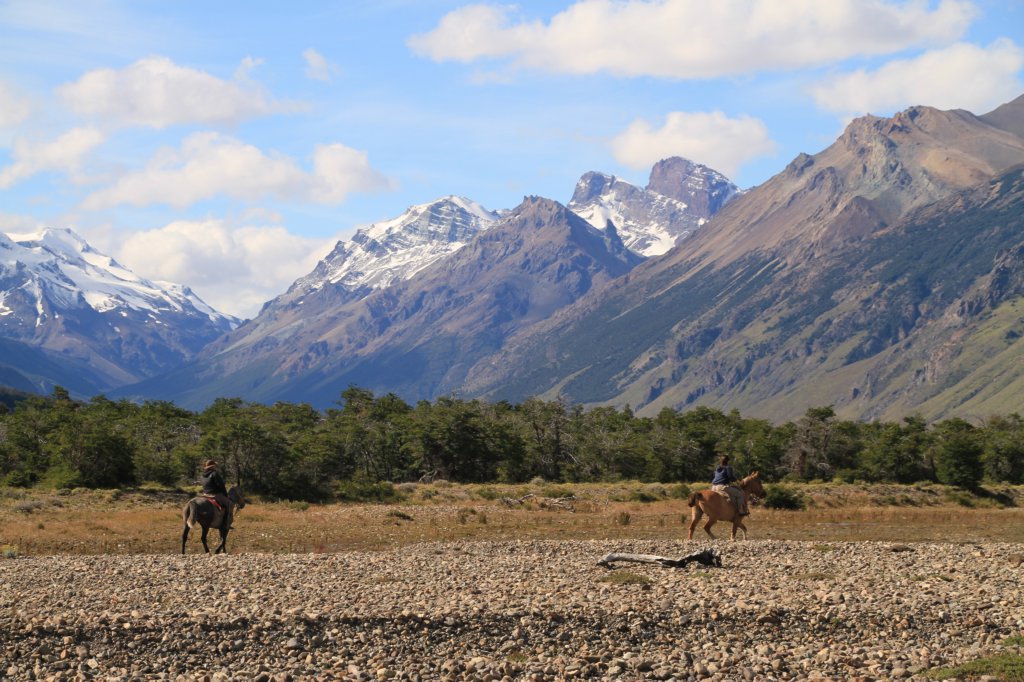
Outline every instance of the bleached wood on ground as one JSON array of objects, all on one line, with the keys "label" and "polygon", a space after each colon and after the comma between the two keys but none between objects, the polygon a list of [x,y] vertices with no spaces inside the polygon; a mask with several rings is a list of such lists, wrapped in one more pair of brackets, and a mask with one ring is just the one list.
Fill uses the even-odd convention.
[{"label": "bleached wood on ground", "polygon": [[709,566],[721,566],[721,556],[714,550],[706,549],[677,559],[656,555],[624,553],[609,553],[598,562],[599,566],[610,567],[615,562],[655,563],[665,567],[676,568],[684,567],[693,561]]},{"label": "bleached wood on ground", "polygon": [[598,562],[598,565],[605,566],[609,566],[615,562],[654,563],[669,567],[674,567],[679,565],[677,560],[666,557],[656,555],[621,553],[609,553]]}]

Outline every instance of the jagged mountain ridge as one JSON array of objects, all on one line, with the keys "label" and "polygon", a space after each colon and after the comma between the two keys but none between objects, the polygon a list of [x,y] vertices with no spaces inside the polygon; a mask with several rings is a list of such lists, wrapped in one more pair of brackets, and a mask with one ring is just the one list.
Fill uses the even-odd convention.
[{"label": "jagged mountain ridge", "polygon": [[[926,391],[862,386],[868,361],[924,329],[927,316],[895,317],[907,329],[895,334],[874,330],[869,315],[848,315],[848,307],[899,309],[898,299],[909,307],[948,305],[947,298],[936,299],[899,289],[901,297],[889,298],[875,278],[883,265],[851,267],[905,247],[920,253],[923,245],[905,242],[919,233],[920,212],[948,197],[967,202],[959,193],[985,187],[1002,170],[1024,161],[1024,139],[968,112],[914,107],[891,118],[866,117],[854,121],[834,145],[815,156],[801,155],[780,174],[725,206],[707,227],[661,258],[651,259],[624,277],[509,342],[502,353],[473,368],[464,393],[516,400],[532,395],[559,396],[586,404],[629,404],[646,413],[704,403],[774,418],[795,418],[809,405],[834,404],[850,417],[908,411],[938,399]],[[959,262],[950,255],[949,262],[977,276],[961,288],[976,286],[980,264]],[[970,220],[982,224],[993,206],[984,203],[972,211]],[[1020,110],[1001,113],[1006,120],[1019,120]],[[955,240],[954,229],[942,232],[943,239]],[[1011,250],[1013,233],[1001,232]]]},{"label": "jagged mountain ridge", "polygon": [[311,292],[333,285],[351,293],[352,298],[360,297],[375,289],[385,288],[393,282],[407,279],[426,267],[456,251],[497,220],[498,214],[465,197],[448,196],[429,203],[411,206],[400,216],[359,229],[349,241],[339,241],[331,253],[321,261],[310,274],[297,280],[289,289],[283,302],[298,300]]},{"label": "jagged mountain ridge", "polygon": [[648,185],[643,189],[613,176],[597,172],[587,172],[578,182],[568,207],[598,229],[605,229],[610,222],[627,247],[644,256],[661,255],[698,229],[725,204],[741,192],[726,177],[707,167],[676,156],[658,162],[652,169]]},{"label": "jagged mountain ridge", "polygon": [[221,395],[238,395],[255,400],[300,400],[328,406],[350,382],[375,390],[396,392],[409,399],[428,398],[460,389],[468,367],[499,350],[509,335],[544,320],[585,294],[630,271],[642,258],[627,249],[614,233],[601,232],[555,201],[529,196],[521,205],[451,255],[411,276],[356,300],[339,301],[327,287],[306,296],[302,304],[277,309],[273,333],[247,334],[245,326],[208,349],[197,362],[175,373],[129,388],[130,394],[172,398],[186,405],[203,405]]},{"label": "jagged mountain ridge", "polygon": [[238,325],[238,319],[215,311],[185,286],[143,279],[95,249],[70,229],[48,229],[32,234],[0,234],[0,338],[24,347],[11,371],[40,391],[55,383],[67,384],[71,375],[80,375],[82,389],[104,391],[172,369],[191,357],[214,338]]}]

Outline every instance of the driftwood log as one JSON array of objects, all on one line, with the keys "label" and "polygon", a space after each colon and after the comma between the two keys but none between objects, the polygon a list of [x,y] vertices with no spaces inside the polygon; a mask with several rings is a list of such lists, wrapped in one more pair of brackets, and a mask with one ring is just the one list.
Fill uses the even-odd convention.
[{"label": "driftwood log", "polygon": [[508,507],[522,506],[535,501],[540,509],[553,510],[565,510],[571,512],[575,512],[575,502],[577,498],[574,496],[569,496],[556,498],[544,497],[539,497],[531,493],[518,498],[504,497],[501,501]]},{"label": "driftwood log", "polygon": [[706,566],[722,567],[721,556],[716,550],[706,549],[677,559],[655,555],[623,553],[609,553],[599,561],[598,565],[609,568],[616,562],[656,563],[664,567],[675,568],[683,568],[693,561]]}]

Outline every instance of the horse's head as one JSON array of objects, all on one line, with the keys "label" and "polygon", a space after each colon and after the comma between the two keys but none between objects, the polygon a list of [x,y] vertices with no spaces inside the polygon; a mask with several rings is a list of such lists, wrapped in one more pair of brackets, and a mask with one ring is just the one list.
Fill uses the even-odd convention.
[{"label": "horse's head", "polygon": [[765,497],[766,493],[759,477],[759,472],[755,471],[741,481],[741,487],[749,496],[761,499]]},{"label": "horse's head", "polygon": [[228,492],[229,499],[231,499],[236,511],[242,509],[247,505],[243,495],[242,490],[240,486],[233,486]]}]

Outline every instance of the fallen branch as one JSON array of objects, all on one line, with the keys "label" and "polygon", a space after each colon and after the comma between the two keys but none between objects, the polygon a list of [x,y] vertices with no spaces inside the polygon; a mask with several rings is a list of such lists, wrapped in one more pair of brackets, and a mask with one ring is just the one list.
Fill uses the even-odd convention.
[{"label": "fallen branch", "polygon": [[530,502],[536,501],[538,508],[547,510],[558,509],[566,510],[574,513],[576,496],[569,496],[556,498],[538,497],[531,493],[518,498],[502,497],[502,503],[509,507],[522,506]]},{"label": "fallen branch", "polygon": [[721,555],[715,550],[710,548],[676,559],[655,555],[620,553],[610,553],[601,559],[597,564],[604,567],[610,568],[614,562],[621,561],[643,563],[652,563],[671,568],[683,568],[693,561],[709,567],[722,567]]}]

